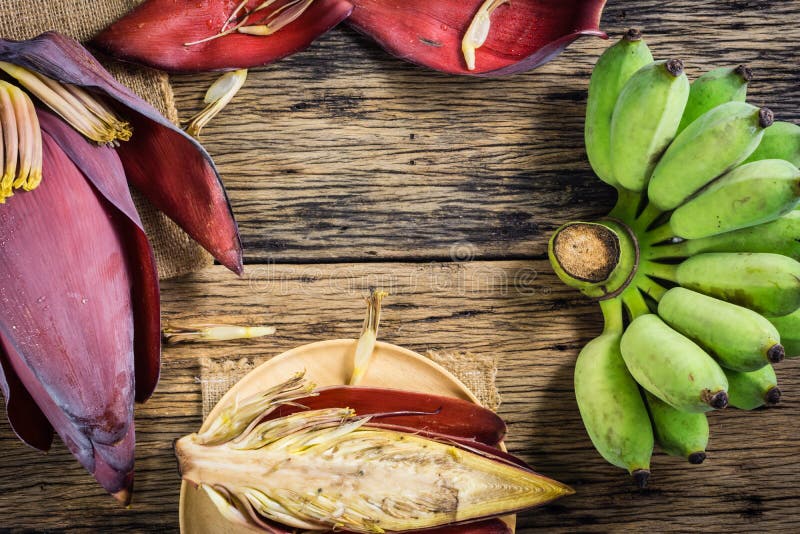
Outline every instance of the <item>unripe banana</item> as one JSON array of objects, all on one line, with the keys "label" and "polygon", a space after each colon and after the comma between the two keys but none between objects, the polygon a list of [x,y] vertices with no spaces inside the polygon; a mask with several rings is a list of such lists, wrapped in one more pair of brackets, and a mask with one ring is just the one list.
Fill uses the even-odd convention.
[{"label": "unripe banana", "polygon": [[613,177],[611,166],[610,132],[612,115],[618,98],[624,86],[635,72],[653,61],[652,55],[638,30],[630,29],[623,38],[604,52],[598,60],[592,73],[588,95],[585,122],[585,145],[590,164],[599,178],[610,185],[617,187],[618,183]]},{"label": "unripe banana", "polygon": [[780,335],[774,326],[766,319],[757,313],[743,307],[723,301],[680,287],[675,287],[666,292],[658,303],[658,314],[670,326],[695,342],[717,359],[722,366],[739,371],[754,371],[768,364],[782,361],[784,357],[784,350],[780,343]]},{"label": "unripe banana", "polygon": [[800,126],[791,123],[783,122],[776,122],[765,130],[761,143],[754,153],[745,162],[757,161],[765,159],[782,159],[791,162],[796,166],[800,167]]},{"label": "unripe banana", "polygon": [[656,314],[645,314],[632,321],[622,337],[620,348],[625,363],[632,376],[641,386],[660,399],[677,409],[690,412],[702,412],[727,407],[727,381],[721,368],[702,348],[664,323]]},{"label": "unripe banana", "polygon": [[656,441],[664,452],[672,456],[685,458],[692,464],[701,464],[706,458],[705,450],[709,439],[709,426],[705,413],[692,413],[679,410],[662,401],[645,390],[645,395],[654,430]]},{"label": "unripe banana", "polygon": [[739,409],[750,410],[766,405],[773,405],[779,403],[781,392],[777,385],[777,379],[774,369],[770,364],[756,371],[744,373],[731,370],[724,370],[729,382],[729,395],[730,405]]},{"label": "unripe banana", "polygon": [[648,413],[638,387],[628,371],[620,353],[620,335],[616,333],[605,333],[586,345],[580,353],[576,362],[574,381],[576,398],[585,427],[596,449],[609,463],[629,471],[641,487],[645,486],[649,473],[649,464],[653,449],[654,439]]},{"label": "unripe banana", "polygon": [[745,102],[748,84],[752,79],[752,71],[743,65],[733,68],[719,68],[706,73],[692,82],[689,98],[678,130],[679,134],[691,123],[705,113],[718,106],[728,102]]},{"label": "unripe banana", "polygon": [[642,68],[633,75],[623,89],[616,104],[612,117],[610,142],[612,175],[621,186],[632,191],[639,192],[645,189],[653,169],[658,159],[675,136],[689,93],[689,83],[680,60],[654,62]]},{"label": "unripe banana", "polygon": [[794,312],[785,316],[768,318],[768,319],[776,328],[780,334],[782,343],[784,346],[787,357],[791,358],[800,357],[800,308]]},{"label": "unripe banana", "polygon": [[676,281],[682,286],[750,309],[767,317],[777,317],[791,313],[800,308],[800,262],[778,254],[756,253],[705,253],[687,259],[678,266],[676,272]]},{"label": "unripe banana", "polygon": [[710,185],[707,189],[675,210],[670,219],[670,224],[675,235],[687,239],[699,239],[757,225],[772,221],[793,210],[800,200],[800,170],[788,161],[777,159],[767,159],[743,165],[736,168]]},{"label": "unripe banana", "polygon": [[774,221],[743,229],[700,239],[693,239],[674,244],[660,245],[652,248],[650,257],[667,258],[676,258],[693,256],[705,252],[747,252],[780,254],[800,261],[800,211],[795,210],[784,215]]},{"label": "unripe banana", "polygon": [[716,107],[693,122],[673,141],[653,171],[648,190],[649,200],[662,211],[673,210],[706,185],[750,156],[762,140],[764,129],[773,123],[773,113],[765,108],[757,108],[749,104],[740,102],[730,102]]}]

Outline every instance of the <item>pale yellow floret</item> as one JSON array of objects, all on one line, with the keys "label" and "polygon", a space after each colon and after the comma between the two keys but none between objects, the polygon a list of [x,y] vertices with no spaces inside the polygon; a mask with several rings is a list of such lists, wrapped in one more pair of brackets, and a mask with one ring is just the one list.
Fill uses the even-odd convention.
[{"label": "pale yellow floret", "polygon": [[187,132],[194,137],[198,138],[202,128],[227,106],[244,84],[247,78],[247,68],[226,73],[218,79],[211,85],[206,94],[204,100],[206,107],[188,121]]},{"label": "pale yellow floret", "polygon": [[483,46],[488,37],[491,26],[491,16],[495,9],[508,2],[510,0],[486,0],[479,9],[465,33],[462,42],[462,51],[468,70],[475,70],[476,66],[476,50]]},{"label": "pale yellow floret", "polygon": [[369,366],[377,339],[378,327],[379,327],[381,310],[381,300],[389,294],[383,291],[372,291],[370,296],[366,299],[368,308],[361,334],[356,347],[353,372],[349,381],[349,385],[358,385],[362,380]]}]

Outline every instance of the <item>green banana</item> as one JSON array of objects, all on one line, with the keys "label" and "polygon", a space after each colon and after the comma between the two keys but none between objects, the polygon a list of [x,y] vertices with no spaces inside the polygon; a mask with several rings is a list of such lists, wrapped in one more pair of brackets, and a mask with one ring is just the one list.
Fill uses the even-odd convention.
[{"label": "green banana", "polygon": [[800,356],[800,308],[794,312],[785,316],[768,318],[769,321],[773,324],[780,334],[782,343],[784,346],[787,357],[792,358]]},{"label": "green banana", "polygon": [[738,167],[713,183],[697,196],[675,210],[670,219],[670,225],[675,235],[685,239],[698,239],[745,228],[772,221],[793,210],[800,200],[800,170],[788,161],[776,159],[768,159],[750,163]]},{"label": "green banana", "polygon": [[784,350],[780,343],[780,335],[774,326],[766,319],[757,313],[743,307],[723,301],[680,287],[675,287],[666,292],[658,303],[658,314],[670,326],[695,342],[717,359],[722,366],[739,371],[754,371],[768,364],[782,361],[784,357]]},{"label": "green banana", "polygon": [[800,126],[791,123],[783,122],[776,122],[764,131],[764,135],[760,144],[756,150],[745,162],[757,161],[765,159],[782,159],[790,162],[796,166],[800,167]]},{"label": "green banana", "polygon": [[618,99],[612,117],[610,143],[612,176],[622,187],[635,192],[644,191],[657,160],[675,136],[689,93],[689,83],[679,59],[651,63],[637,71],[623,88]]},{"label": "green banana", "polygon": [[700,239],[692,239],[678,243],[654,246],[647,251],[648,258],[679,258],[691,256],[706,252],[749,252],[781,254],[800,261],[800,211],[795,210],[784,215],[774,221],[743,229]]},{"label": "green banana", "polygon": [[726,390],[728,386],[724,373],[718,364],[696,344],[670,327],[655,314],[645,314],[634,319],[622,336],[620,348],[625,363],[632,376],[641,386],[663,401],[680,410],[691,412],[700,412],[724,408],[728,402]]},{"label": "green banana", "polygon": [[576,398],[585,427],[596,449],[611,464],[628,470],[640,486],[644,487],[649,476],[649,464],[654,442],[652,430],[647,411],[637,385],[626,368],[619,351],[620,333],[604,333],[586,345],[580,353],[576,362],[574,380]]},{"label": "green banana", "polygon": [[706,458],[705,450],[709,439],[709,426],[705,413],[694,413],[681,411],[660,400],[649,392],[645,391],[645,396],[652,422],[656,440],[663,451],[672,456],[682,457],[686,459],[692,464],[701,464]]},{"label": "green banana", "polygon": [[703,74],[692,83],[689,98],[678,130],[679,134],[691,123],[702,115],[714,108],[725,103],[734,101],[745,102],[748,84],[752,79],[752,71],[743,65],[733,68],[719,68]]},{"label": "green banana", "polygon": [[756,371],[744,373],[731,370],[724,370],[729,382],[729,397],[730,405],[739,409],[750,410],[766,405],[773,405],[778,403],[781,397],[781,392],[777,385],[777,379],[774,369],[770,364]]},{"label": "green banana", "polygon": [[682,204],[697,191],[747,158],[758,146],[763,136],[764,129],[773,123],[773,113],[766,108],[759,108],[743,102],[730,102],[716,107],[693,122],[675,139],[658,162],[653,171],[648,190],[649,200],[662,211],[673,210]]},{"label": "green banana", "polygon": [[624,86],[635,72],[653,61],[652,54],[642,38],[641,31],[630,29],[623,38],[604,52],[598,60],[592,73],[589,88],[586,112],[585,129],[585,142],[588,158],[594,171],[601,180],[618,188],[618,183],[613,177],[611,166],[611,155],[610,140],[611,120],[617,100]]},{"label": "green banana", "polygon": [[675,281],[682,286],[750,309],[767,317],[773,316],[777,317],[791,313],[800,308],[800,262],[778,254],[758,253],[705,253],[688,258],[678,266],[675,273]]}]

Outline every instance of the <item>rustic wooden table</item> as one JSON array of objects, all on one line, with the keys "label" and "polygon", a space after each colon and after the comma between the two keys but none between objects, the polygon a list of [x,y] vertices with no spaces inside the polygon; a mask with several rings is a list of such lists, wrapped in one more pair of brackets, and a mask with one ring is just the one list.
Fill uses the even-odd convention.
[{"label": "rustic wooden table", "polygon": [[[590,68],[607,43],[597,39],[582,39],[555,61],[533,73],[495,80],[457,78],[429,72],[388,57],[365,39],[344,28],[331,33],[306,52],[252,73],[244,91],[203,135],[225,178],[246,247],[247,271],[241,280],[219,267],[163,284],[164,320],[268,322],[279,328],[276,337],[236,345],[165,348],[161,384],[150,402],[137,408],[137,461],[135,501],[131,510],[120,509],[58,443],[48,455],[37,454],[17,441],[4,419],[0,425],[0,530],[51,529],[84,532],[168,532],[177,530],[179,480],[171,450],[173,439],[197,429],[201,420],[199,357],[269,356],[306,342],[358,335],[366,288],[377,285],[389,289],[380,338],[414,349],[467,350],[501,356],[497,382],[504,399],[500,411],[511,427],[507,446],[541,471],[573,486],[578,494],[519,518],[520,531],[796,531],[800,526],[798,477],[800,473],[800,361],[786,362],[778,368],[785,399],[778,407],[749,413],[731,410],[711,416],[712,436],[707,463],[697,467],[656,453],[650,489],[637,491],[625,473],[606,464],[593,449],[581,423],[572,392],[573,365],[578,350],[601,330],[598,307],[557,281],[546,259],[546,242],[553,229],[567,220],[597,218],[611,207],[614,193],[593,177],[583,151],[583,115]],[[714,66],[747,63],[755,69],[752,102],[772,107],[780,119],[800,121],[800,83],[797,48],[800,37],[800,3],[780,1],[644,1],[610,2],[602,25],[616,39],[627,26],[642,27],[657,57],[683,57],[692,77]],[[186,116],[195,111],[212,76],[174,78],[179,107]]]}]

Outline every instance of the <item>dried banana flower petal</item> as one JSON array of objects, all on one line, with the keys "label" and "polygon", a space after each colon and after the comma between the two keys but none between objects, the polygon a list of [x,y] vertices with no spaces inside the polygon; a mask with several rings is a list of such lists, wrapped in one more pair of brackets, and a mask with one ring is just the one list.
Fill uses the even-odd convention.
[{"label": "dried banana flower petal", "polygon": [[171,72],[188,72],[241,69],[265,65],[306,48],[316,39],[337,25],[352,12],[352,4],[346,0],[248,0],[237,5],[228,0],[207,0],[201,3],[182,0],[147,0],[129,14],[112,24],[93,39],[95,45],[114,56]]},{"label": "dried banana flower petal", "polygon": [[355,7],[347,22],[357,30],[369,36],[393,55],[420,65],[447,73],[497,76],[527,71],[549,61],[581,35],[606,36],[598,27],[605,0],[512,0],[499,9],[503,2],[488,0],[408,0],[401,2],[390,0],[351,0]]},{"label": "dried banana flower petal", "polygon": [[[253,424],[252,411],[248,411],[240,422],[236,411],[226,410],[208,426],[246,428],[240,434],[230,432],[212,444],[203,435],[193,434],[176,441],[176,453],[183,479],[216,494],[212,499],[227,517],[246,516],[269,532],[273,523],[306,530],[342,530],[367,533],[394,532],[429,529],[501,515],[546,503],[573,491],[569,488],[496,455],[452,441],[440,441],[417,434],[372,426],[373,416],[360,414],[348,407],[332,407],[299,412]],[[502,532],[494,522],[476,532]],[[287,383],[293,391],[297,386],[296,377]],[[273,398],[281,394],[279,386],[270,393]]]}]

